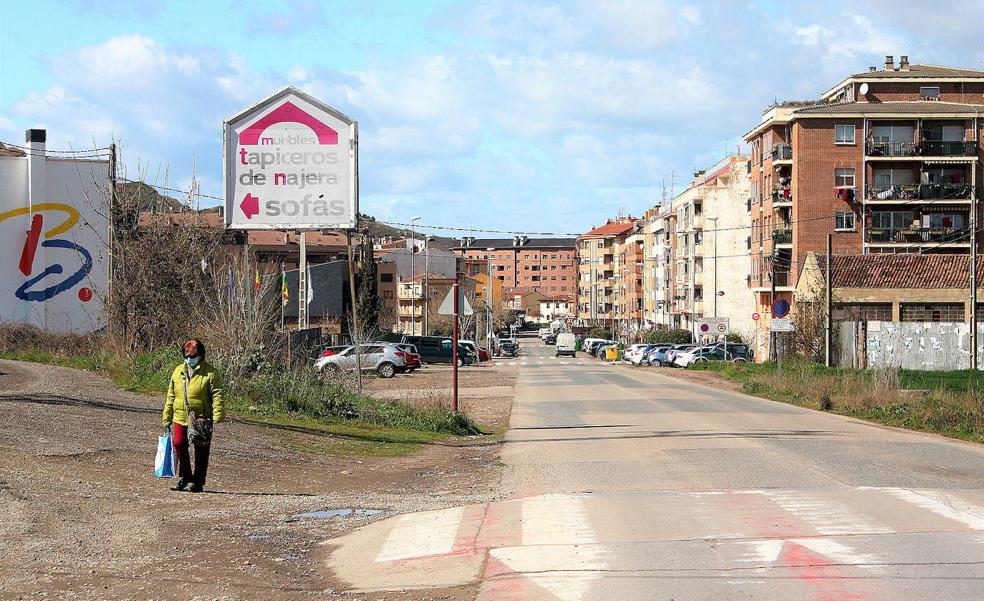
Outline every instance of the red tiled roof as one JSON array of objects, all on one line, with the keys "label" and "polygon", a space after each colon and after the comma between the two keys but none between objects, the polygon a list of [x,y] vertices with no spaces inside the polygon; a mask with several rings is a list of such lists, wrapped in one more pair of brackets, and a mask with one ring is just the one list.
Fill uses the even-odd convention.
[{"label": "red tiled roof", "polygon": [[528,286],[520,286],[516,287],[502,287],[503,294],[510,294],[514,295],[518,294],[523,296],[539,291],[536,287]]},{"label": "red tiled roof", "polygon": [[633,228],[636,218],[630,218],[627,220],[610,222],[604,225],[597,227],[582,235],[581,237],[594,236],[599,236],[620,235],[629,231]]},{"label": "red tiled roof", "polygon": [[545,297],[544,301],[562,301],[573,302],[573,295],[568,293],[557,293]]},{"label": "red tiled roof", "polygon": [[[834,256],[832,260],[834,273],[833,286],[837,288],[923,288],[928,289],[969,288],[969,255],[933,254],[869,254],[867,255],[852,255]],[[984,260],[978,265],[978,281],[984,283]],[[825,270],[825,257],[817,256],[821,271]]]},{"label": "red tiled roof", "polygon": [[152,223],[173,225],[182,224],[187,224],[212,228],[221,228],[224,224],[222,215],[217,212],[212,211],[208,212],[184,211],[178,212],[167,212],[155,213],[144,211],[139,214],[138,221],[138,229],[146,227]]},{"label": "red tiled roof", "polygon": [[0,157],[22,157],[26,156],[25,152],[21,150],[12,147],[8,147],[0,143]]},{"label": "red tiled roof", "polygon": [[[284,246],[286,237],[286,244],[299,245],[299,235],[295,233],[286,234],[282,231],[266,230],[256,230],[248,232],[248,240],[250,245],[263,246]],[[306,244],[310,246],[335,247],[343,249],[347,247],[346,237],[341,234],[323,234],[319,232],[307,232],[306,239]]]}]

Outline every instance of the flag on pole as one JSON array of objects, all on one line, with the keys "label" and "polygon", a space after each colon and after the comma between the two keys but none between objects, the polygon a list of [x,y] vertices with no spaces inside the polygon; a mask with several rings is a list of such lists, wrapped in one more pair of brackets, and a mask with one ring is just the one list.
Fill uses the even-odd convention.
[{"label": "flag on pole", "polygon": [[255,276],[253,287],[254,291],[254,295],[258,295],[260,291],[261,286],[261,282],[260,273],[257,268]]},{"label": "flag on pole", "polygon": [[282,274],[282,305],[285,306],[288,304],[289,296],[288,284],[287,275],[285,271]]},{"label": "flag on pole", "polygon": [[307,267],[306,280],[307,284],[306,293],[306,301],[309,306],[312,301],[314,294],[314,290],[311,275],[311,268],[309,264]]}]

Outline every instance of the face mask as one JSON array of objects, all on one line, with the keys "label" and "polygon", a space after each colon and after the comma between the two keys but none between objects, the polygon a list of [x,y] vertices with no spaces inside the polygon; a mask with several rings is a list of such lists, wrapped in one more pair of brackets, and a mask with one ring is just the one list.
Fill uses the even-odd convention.
[{"label": "face mask", "polygon": [[200,358],[196,356],[197,357],[186,357],[185,360],[186,364],[191,368],[196,368],[200,361]]}]

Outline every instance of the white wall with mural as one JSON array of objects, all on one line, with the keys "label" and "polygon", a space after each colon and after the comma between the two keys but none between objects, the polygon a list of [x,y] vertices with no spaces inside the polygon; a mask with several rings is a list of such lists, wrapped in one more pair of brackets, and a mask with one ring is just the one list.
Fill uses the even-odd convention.
[{"label": "white wall with mural", "polygon": [[102,322],[102,300],[106,292],[108,223],[104,203],[110,188],[108,162],[100,160],[71,160],[46,157],[43,144],[32,143],[25,156],[0,156],[0,321],[27,323],[55,332],[84,332],[98,329]]}]

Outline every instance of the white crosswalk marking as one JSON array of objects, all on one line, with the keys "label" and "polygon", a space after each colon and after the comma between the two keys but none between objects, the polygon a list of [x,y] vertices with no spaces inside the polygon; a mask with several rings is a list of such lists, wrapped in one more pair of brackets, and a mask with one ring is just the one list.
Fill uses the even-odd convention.
[{"label": "white crosswalk marking", "polygon": [[837,500],[828,497],[822,498],[808,491],[761,491],[762,494],[787,511],[809,523],[821,535],[835,535],[865,533],[891,533],[892,529],[853,510]]},{"label": "white crosswalk marking", "polygon": [[456,536],[464,514],[464,507],[426,512],[401,516],[396,525],[392,528],[375,560],[377,563],[450,553],[453,548]]},{"label": "white crosswalk marking", "polygon": [[962,501],[942,491],[920,491],[896,488],[882,489],[902,500],[909,502],[943,517],[962,523],[975,530],[984,530],[984,508],[979,507]]}]

